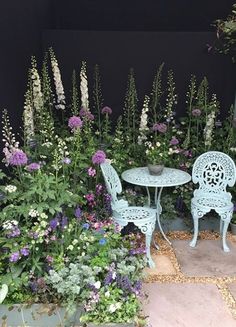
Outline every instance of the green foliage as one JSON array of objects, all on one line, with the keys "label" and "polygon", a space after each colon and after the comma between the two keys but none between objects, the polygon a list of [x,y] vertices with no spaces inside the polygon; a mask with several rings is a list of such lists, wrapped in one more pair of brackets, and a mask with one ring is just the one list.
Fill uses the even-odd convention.
[{"label": "green foliage", "polygon": [[163,93],[162,86],[162,72],[164,65],[164,63],[162,63],[157,70],[155,77],[154,75],[154,80],[152,86],[152,91],[150,97],[150,109],[151,115],[150,119],[151,121],[151,125],[155,124],[161,117],[160,118],[161,108],[161,97]]},{"label": "green foliage", "polygon": [[72,82],[71,99],[71,104],[70,106],[72,115],[77,116],[79,112],[80,105],[79,94],[77,83],[76,72],[77,71],[73,70],[72,75]]}]

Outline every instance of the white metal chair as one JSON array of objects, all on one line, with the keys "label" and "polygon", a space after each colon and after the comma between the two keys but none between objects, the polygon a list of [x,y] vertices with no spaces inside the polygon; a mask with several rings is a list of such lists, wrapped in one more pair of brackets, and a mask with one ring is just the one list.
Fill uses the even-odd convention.
[{"label": "white metal chair", "polygon": [[236,169],[234,161],[227,155],[221,152],[213,151],[209,151],[199,156],[193,165],[192,178],[194,184],[199,183],[199,188],[194,191],[194,196],[191,201],[191,209],[194,225],[194,235],[190,244],[191,248],[196,246],[198,231],[198,220],[211,210],[215,210],[220,216],[220,233],[222,237],[223,249],[226,253],[230,251],[226,241],[226,234],[228,226],[233,214],[233,208],[232,197],[230,193],[225,190],[228,185],[232,187],[235,183],[236,177]]},{"label": "white metal chair", "polygon": [[157,213],[156,209],[146,208],[148,207],[129,206],[127,201],[122,199],[117,199],[117,194],[120,194],[122,191],[122,186],[118,175],[114,168],[110,164],[105,162],[100,165],[105,182],[108,193],[111,195],[111,199],[112,213],[114,221],[119,224],[122,228],[130,222],[135,224],[141,231],[146,237],[146,252],[148,263],[150,267],[155,267],[155,264],[151,258],[150,249],[153,231],[154,231],[157,217],[156,214]]}]

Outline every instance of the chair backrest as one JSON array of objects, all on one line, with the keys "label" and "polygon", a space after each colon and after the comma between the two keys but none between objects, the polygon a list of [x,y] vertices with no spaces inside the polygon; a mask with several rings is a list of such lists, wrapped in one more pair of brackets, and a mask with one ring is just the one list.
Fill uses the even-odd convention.
[{"label": "chair backrest", "polygon": [[109,163],[106,162],[101,164],[100,165],[105,182],[108,193],[111,195],[112,199],[111,198],[112,204],[112,208],[114,209],[117,207],[119,207],[120,200],[118,200],[117,195],[118,193],[119,195],[122,191],[122,186],[118,175],[116,171]]},{"label": "chair backrest", "polygon": [[234,161],[227,155],[221,152],[215,151],[209,151],[199,156],[196,160],[193,166],[192,177],[193,183],[199,183],[199,189],[195,190],[194,193],[195,196],[199,194],[204,193],[221,196],[219,195],[226,195],[231,199],[230,193],[227,193],[226,190],[227,185],[232,187],[235,183],[236,177],[236,169]]}]

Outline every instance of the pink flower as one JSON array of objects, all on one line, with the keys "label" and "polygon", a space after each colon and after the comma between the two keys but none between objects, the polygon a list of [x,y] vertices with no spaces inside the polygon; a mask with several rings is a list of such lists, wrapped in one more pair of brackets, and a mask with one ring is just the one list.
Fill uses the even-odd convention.
[{"label": "pink flower", "polygon": [[196,108],[192,110],[192,115],[195,117],[199,117],[201,114],[201,110]]},{"label": "pink flower", "polygon": [[80,117],[76,116],[73,116],[69,118],[68,125],[73,131],[82,127],[83,123]]},{"label": "pink flower", "polygon": [[157,123],[153,125],[152,129],[153,131],[157,131],[161,133],[166,133],[167,129],[167,125],[163,123]]},{"label": "pink flower", "polygon": [[102,114],[106,114],[111,115],[112,113],[112,109],[110,107],[106,106],[102,108],[101,112]]},{"label": "pink flower", "polygon": [[27,156],[22,150],[16,149],[18,150],[14,150],[14,151],[11,155],[9,159],[9,161],[10,165],[17,166],[19,166],[26,165],[28,160]]},{"label": "pink flower", "polygon": [[99,150],[92,156],[92,160],[93,164],[99,164],[104,163],[106,158],[106,154],[101,150]]},{"label": "pink flower", "polygon": [[93,193],[88,193],[90,194],[85,195],[86,200],[89,202],[93,202],[95,199],[95,197]]},{"label": "pink flower", "polygon": [[29,164],[26,168],[27,170],[31,172],[37,170],[41,169],[40,168],[40,164],[36,163],[33,163]]},{"label": "pink flower", "polygon": [[96,169],[95,169],[91,167],[89,167],[87,173],[88,171],[88,175],[92,177],[96,176]]},{"label": "pink flower", "polygon": [[175,145],[179,144],[179,140],[174,136],[173,136],[170,142],[170,145]]}]

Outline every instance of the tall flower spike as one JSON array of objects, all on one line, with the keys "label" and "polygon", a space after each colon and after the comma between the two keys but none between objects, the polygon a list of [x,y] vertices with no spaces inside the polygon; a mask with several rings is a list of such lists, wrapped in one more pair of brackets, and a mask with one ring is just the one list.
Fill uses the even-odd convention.
[{"label": "tall flower spike", "polygon": [[80,82],[81,100],[81,107],[88,110],[89,108],[89,102],[88,85],[87,79],[86,66],[86,62],[83,61],[82,64],[80,74]]},{"label": "tall flower spike", "polygon": [[43,96],[41,88],[41,82],[39,74],[37,68],[36,61],[34,57],[32,57],[32,67],[30,71],[31,78],[32,82],[32,87],[33,103],[36,114],[38,111],[38,114],[41,110],[43,106]]},{"label": "tall flower spike", "polygon": [[148,118],[149,104],[150,98],[146,95],[145,95],[142,112],[141,114],[140,121],[139,129],[138,144],[141,145],[147,138],[146,134],[149,129],[147,125],[148,125]]},{"label": "tall flower spike", "polygon": [[3,138],[2,140],[5,144],[3,150],[5,157],[3,160],[3,161],[7,167],[10,163],[10,159],[12,155],[13,151],[19,148],[19,142],[16,141],[15,135],[12,131],[12,127],[11,127],[9,119],[7,110],[5,109],[3,110],[2,123],[2,127],[3,125],[2,132]]},{"label": "tall flower spike", "polygon": [[52,49],[50,49],[50,56],[52,69],[54,82],[55,86],[56,94],[57,96],[55,108],[61,110],[65,110],[65,98],[64,89],[61,78],[61,75],[57,60],[54,53]]},{"label": "tall flower spike", "polygon": [[27,143],[31,141],[33,138],[35,133],[34,130],[34,122],[33,105],[31,97],[31,93],[29,89],[26,93],[25,98],[24,109],[23,114],[24,132],[24,136],[25,140]]}]

